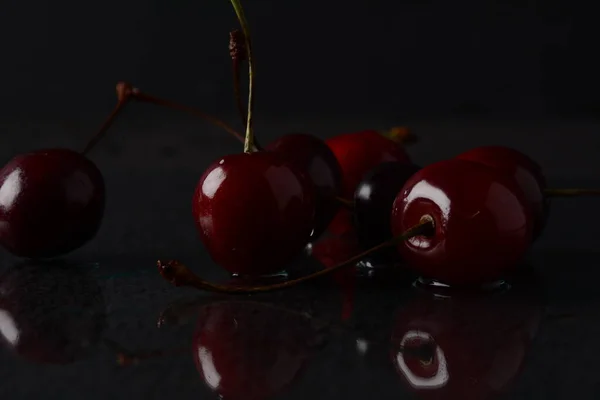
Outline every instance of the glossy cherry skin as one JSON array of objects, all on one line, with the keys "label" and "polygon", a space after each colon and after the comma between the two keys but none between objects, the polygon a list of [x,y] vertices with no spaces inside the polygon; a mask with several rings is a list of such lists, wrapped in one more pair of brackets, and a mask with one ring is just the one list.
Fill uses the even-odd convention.
[{"label": "glossy cherry skin", "polygon": [[542,232],[545,226],[549,212],[549,202],[544,194],[547,184],[540,165],[523,153],[511,148],[500,146],[484,146],[475,148],[459,155],[456,158],[469,161],[478,162],[493,168],[496,168],[514,179],[522,190],[527,201],[531,207],[534,220],[533,235],[534,240],[538,238]]},{"label": "glossy cherry skin", "polygon": [[331,148],[337,159],[342,171],[342,178],[343,182],[342,191],[342,196],[349,199],[353,197],[356,188],[365,175],[379,164],[392,161],[404,163],[409,163],[410,159],[402,145],[388,138],[373,130],[367,130],[359,132],[339,135],[326,140],[327,145]]},{"label": "glossy cherry skin", "polygon": [[201,309],[194,339],[194,359],[199,373],[209,388],[225,399],[238,400],[259,400],[266,399],[278,394],[291,384],[300,374],[312,350],[310,344],[314,332],[307,318],[272,305],[266,305],[255,302],[228,301],[211,304]]},{"label": "glossy cherry skin", "polygon": [[68,149],[45,149],[17,156],[8,162],[0,172],[0,244],[7,250],[17,256],[29,258],[50,258],[68,253],[82,246],[95,236],[101,224],[105,205],[105,184],[101,173],[94,163],[79,153]]},{"label": "glossy cherry skin", "polygon": [[309,178],[296,169],[276,152],[257,152],[250,154],[236,154],[223,157],[209,166],[199,181],[194,194],[192,208],[194,220],[201,239],[214,261],[229,272],[242,275],[266,275],[282,271],[296,257],[301,254],[309,239],[314,226],[315,204],[314,188]]},{"label": "glossy cherry skin", "polygon": [[0,340],[19,356],[33,362],[47,364],[66,364],[85,358],[100,340],[106,324],[105,302],[101,289],[95,279],[78,265],[65,264],[57,261],[19,263],[0,275]]},{"label": "glossy cherry skin", "polygon": [[[386,162],[377,166],[365,176],[356,189],[354,196],[354,213],[359,240],[364,249],[368,249],[384,242],[392,238],[390,219],[392,208],[395,198],[409,178],[422,168],[411,163]],[[391,248],[393,254],[398,254]]]},{"label": "glossy cherry skin", "polygon": [[341,169],[334,154],[324,141],[312,135],[296,133],[286,135],[269,144],[265,150],[279,152],[285,159],[289,163],[299,170],[303,171],[308,176],[315,188],[316,203],[314,232],[312,236],[316,238],[323,233],[335,215],[340,205],[336,198],[341,195],[342,174]]},{"label": "glossy cherry skin", "polygon": [[506,392],[524,367],[527,354],[538,331],[543,311],[541,299],[536,295],[508,291],[503,293],[491,293],[487,296],[441,297],[428,293],[420,293],[410,302],[401,308],[395,318],[391,344],[391,358],[399,377],[406,387],[422,399],[456,399],[475,400],[494,399]]},{"label": "glossy cherry skin", "polygon": [[434,219],[435,231],[432,236],[418,236],[402,242],[398,246],[399,253],[407,263],[425,278],[434,279],[446,284],[458,286],[484,284],[500,279],[514,269],[527,250],[531,240],[533,222],[530,209],[522,192],[514,180],[499,171],[474,162],[453,159],[435,163],[423,168],[409,179],[394,201],[391,221],[393,234],[398,236],[427,217]]}]

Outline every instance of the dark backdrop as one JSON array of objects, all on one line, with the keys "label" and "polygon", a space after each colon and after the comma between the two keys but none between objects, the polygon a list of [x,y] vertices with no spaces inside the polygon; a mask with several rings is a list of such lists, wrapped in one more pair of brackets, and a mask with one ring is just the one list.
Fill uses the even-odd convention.
[{"label": "dark backdrop", "polygon": [[[494,1],[284,0],[246,0],[245,5],[254,36],[257,63],[258,111],[280,115],[340,115],[433,116],[453,114],[546,115],[581,114],[594,115],[600,108],[596,32],[593,9],[565,1]],[[113,103],[113,84],[121,78],[158,94],[200,104],[212,112],[232,109],[230,68],[227,49],[228,31],[238,24],[227,0],[110,0],[87,2],[73,0],[24,2],[12,0],[3,3],[0,18],[0,36],[2,40],[2,62],[0,66],[0,113],[66,117],[69,109],[79,114],[105,110]]]}]

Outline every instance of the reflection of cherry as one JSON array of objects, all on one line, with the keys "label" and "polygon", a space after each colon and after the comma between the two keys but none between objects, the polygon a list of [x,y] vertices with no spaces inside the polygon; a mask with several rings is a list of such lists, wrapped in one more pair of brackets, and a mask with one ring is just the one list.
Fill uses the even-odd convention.
[{"label": "reflection of cherry", "polygon": [[85,356],[87,350],[100,340],[105,321],[105,305],[101,290],[95,281],[83,269],[57,262],[48,263],[24,263],[16,265],[0,277],[0,332],[6,345],[12,348],[19,356],[38,363],[63,364],[72,362]]},{"label": "reflection of cherry", "polygon": [[194,357],[199,373],[209,387],[225,399],[238,399],[251,400],[268,398],[280,392],[298,376],[309,354],[312,331],[309,319],[298,314],[258,303],[230,301],[208,305],[201,310],[196,333],[194,339]]},{"label": "reflection of cherry", "polygon": [[526,352],[537,331],[542,310],[538,296],[511,291],[500,293],[490,293],[486,296],[440,297],[428,292],[422,292],[397,315],[392,336],[392,360],[403,382],[423,399],[487,399],[505,391],[522,369]]}]

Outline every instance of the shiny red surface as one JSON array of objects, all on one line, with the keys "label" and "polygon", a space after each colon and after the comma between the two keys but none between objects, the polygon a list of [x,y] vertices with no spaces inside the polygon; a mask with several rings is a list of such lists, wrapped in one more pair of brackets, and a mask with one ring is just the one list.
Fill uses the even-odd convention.
[{"label": "shiny red surface", "polygon": [[8,162],[0,172],[0,243],[10,252],[18,256],[32,258],[41,258],[58,256],[75,250],[93,238],[101,225],[105,203],[105,184],[101,173],[92,161],[79,153],[68,149],[45,149],[17,156]]},{"label": "shiny red surface", "polygon": [[394,235],[398,235],[420,222],[422,217],[428,215],[434,219],[436,233],[430,237],[418,236],[398,244],[398,248],[404,260],[422,276],[435,279],[447,284],[460,285],[486,283],[501,278],[513,269],[526,252],[530,243],[533,223],[529,207],[520,189],[513,179],[498,171],[481,164],[454,159],[440,162],[427,166],[415,174],[406,184],[394,202],[391,224]]},{"label": "shiny red surface", "polygon": [[549,201],[545,198],[544,194],[547,184],[540,165],[524,154],[514,149],[501,146],[485,146],[475,148],[459,155],[455,158],[481,163],[493,168],[496,168],[514,179],[522,190],[525,197],[532,209],[532,214],[534,218],[533,239],[537,238],[542,232],[547,220],[549,209]]},{"label": "shiny red surface", "polygon": [[486,296],[441,298],[428,293],[421,293],[410,303],[402,307],[396,316],[391,343],[391,358],[399,377],[406,387],[422,399],[453,399],[476,400],[495,399],[509,388],[523,368],[529,348],[538,331],[543,309],[539,297],[508,292],[503,293],[490,293]]},{"label": "shiny red surface", "polygon": [[251,154],[236,154],[223,157],[211,165],[205,172],[198,183],[193,197],[192,212],[201,239],[215,262],[230,272],[246,275],[263,275],[283,271],[287,264],[300,254],[308,241],[314,225],[315,203],[314,187],[308,178],[288,164],[285,159],[273,152],[259,152]]},{"label": "shiny red surface", "polygon": [[311,338],[314,334],[307,320],[298,314],[259,303],[232,301],[212,304],[202,309],[199,316],[198,325],[194,338],[193,355],[199,373],[209,388],[225,399],[238,400],[263,400],[278,394],[293,382],[299,375],[309,355]]},{"label": "shiny red surface", "polygon": [[335,155],[342,169],[343,183],[343,196],[349,199],[353,198],[356,187],[367,173],[381,163],[389,161],[411,162],[403,146],[373,130],[368,130],[359,132],[339,135],[330,138],[326,142]]},{"label": "shiny red surface", "polygon": [[316,201],[314,237],[319,237],[325,230],[335,215],[341,204],[335,198],[341,194],[342,174],[341,169],[334,154],[324,141],[312,135],[296,133],[283,136],[268,145],[266,150],[279,152],[285,160],[299,170],[304,171],[315,187]]}]

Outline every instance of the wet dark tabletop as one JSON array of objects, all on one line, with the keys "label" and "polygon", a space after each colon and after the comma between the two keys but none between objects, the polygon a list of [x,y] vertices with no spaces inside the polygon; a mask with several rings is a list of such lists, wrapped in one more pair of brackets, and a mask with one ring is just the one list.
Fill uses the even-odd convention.
[{"label": "wet dark tabletop", "polygon": [[[0,353],[0,393],[3,398],[62,399],[161,399],[168,395],[178,399],[219,398],[211,387],[220,387],[226,398],[330,399],[401,398],[450,399],[508,398],[513,399],[599,399],[600,381],[597,372],[600,326],[600,293],[597,289],[600,271],[597,254],[600,220],[596,199],[555,200],[545,236],[533,247],[523,267],[526,273],[511,291],[478,298],[435,298],[414,288],[402,273],[384,270],[370,277],[341,275],[285,291],[253,296],[215,296],[170,286],[155,271],[156,258],[179,258],[204,277],[224,282],[228,277],[211,261],[196,235],[190,213],[191,194],[203,169],[217,156],[241,150],[234,139],[174,112],[145,114],[133,109],[91,155],[105,174],[109,195],[104,223],[96,240],[65,258],[71,265],[52,269],[18,265],[18,260],[1,252],[2,294],[9,299],[0,309],[0,327],[5,345]],[[426,164],[481,144],[506,144],[523,150],[542,163],[553,186],[600,186],[599,125],[584,121],[449,121],[408,121],[422,141],[410,150],[416,162]],[[4,121],[0,156],[3,163],[18,152],[48,146],[84,147],[85,139],[102,118],[101,114],[72,121]],[[293,121],[263,118],[257,128],[264,142],[286,131],[304,131],[326,136],[339,132],[369,128],[385,128],[399,121],[349,119],[342,121],[306,117]],[[308,260],[296,266],[316,268]]]}]

